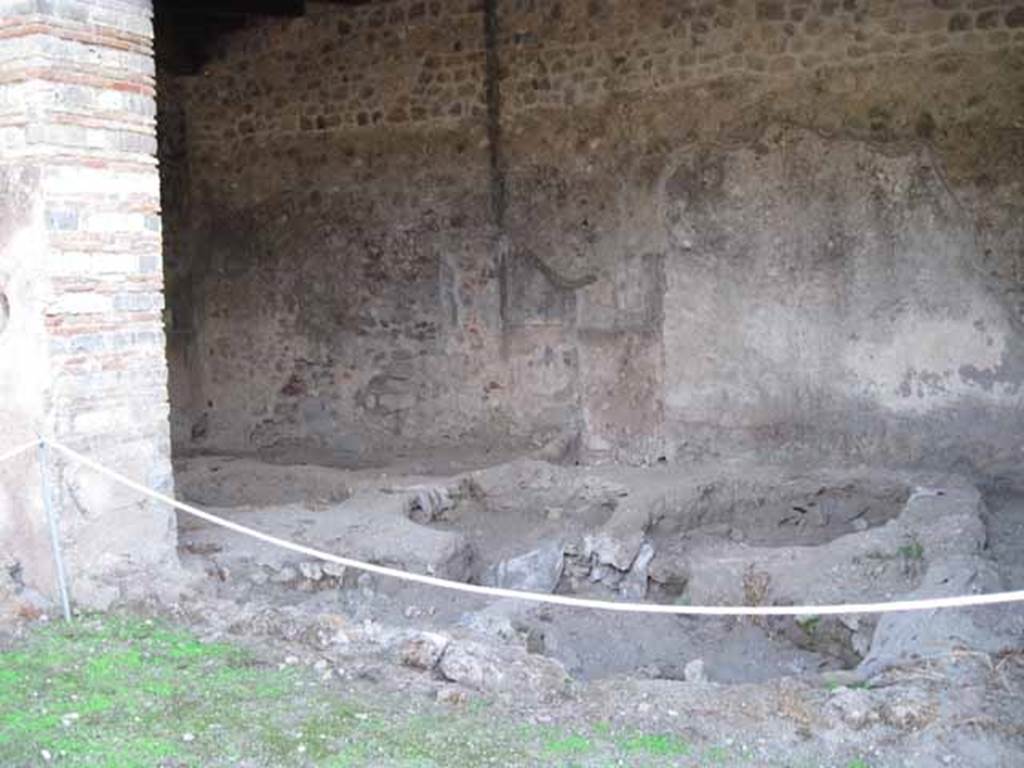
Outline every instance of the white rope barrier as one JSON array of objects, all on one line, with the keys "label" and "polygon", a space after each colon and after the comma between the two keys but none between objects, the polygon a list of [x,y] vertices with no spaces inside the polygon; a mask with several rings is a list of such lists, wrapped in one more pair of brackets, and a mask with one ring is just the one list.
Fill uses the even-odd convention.
[{"label": "white rope barrier", "polygon": [[41,443],[41,439],[36,439],[18,446],[4,453],[0,454],[0,463],[3,463],[31,450],[38,447]]},{"label": "white rope barrier", "polygon": [[810,616],[888,613],[971,607],[1024,602],[1024,590],[974,595],[867,603],[787,606],[698,606],[608,601],[469,584],[383,566],[333,554],[271,535],[226,519],[153,490],[55,441],[42,440],[48,445],[71,460],[139,493],[214,525],[311,558],[383,576],[443,589],[492,598],[507,598],[568,607],[629,613],[705,616]]}]

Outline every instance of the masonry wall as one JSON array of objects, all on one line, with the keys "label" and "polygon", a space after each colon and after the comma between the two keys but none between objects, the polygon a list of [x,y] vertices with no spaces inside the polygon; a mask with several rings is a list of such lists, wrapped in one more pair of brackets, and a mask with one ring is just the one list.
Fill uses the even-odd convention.
[{"label": "masonry wall", "polygon": [[[3,0],[0,4],[0,293],[0,434],[5,449],[42,433],[164,491],[171,489],[164,347],[159,182],[155,156],[155,91],[149,0]],[[150,584],[139,571],[175,563],[173,515],[54,455],[51,459],[51,477],[74,599],[81,605],[102,606],[125,591],[139,595]],[[0,593],[11,587],[54,595],[54,582],[34,453],[0,468]]]},{"label": "masonry wall", "polygon": [[164,82],[166,166],[175,182],[164,194],[169,240],[173,425],[179,451],[214,450],[362,462],[427,449],[573,448],[587,459],[655,460],[756,451],[763,456],[994,466],[1018,456],[1022,256],[1024,251],[1024,6],[1017,2],[805,0],[690,2],[394,1],[347,7],[312,4],[305,19],[258,23],[230,37],[202,75]]}]

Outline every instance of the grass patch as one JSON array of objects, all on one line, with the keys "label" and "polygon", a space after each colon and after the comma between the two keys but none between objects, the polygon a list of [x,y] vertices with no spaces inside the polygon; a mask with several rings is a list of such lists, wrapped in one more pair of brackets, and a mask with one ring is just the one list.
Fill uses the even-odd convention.
[{"label": "grass patch", "polygon": [[690,744],[672,735],[666,734],[637,734],[621,741],[622,748],[626,753],[641,752],[651,755],[660,756],[684,756],[690,753]]},{"label": "grass patch", "polygon": [[832,680],[825,683],[825,689],[830,692],[838,691],[841,688],[845,688],[853,690],[871,690],[871,685],[866,681],[860,681],[840,682]]},{"label": "grass patch", "polygon": [[915,561],[923,560],[924,556],[924,548],[922,544],[915,539],[910,543],[900,547],[898,551],[899,555],[906,560]]},{"label": "grass patch", "polygon": [[572,734],[562,738],[552,739],[547,741],[544,746],[544,752],[550,755],[580,755],[585,754],[594,750],[594,744],[586,737],[576,734]]},{"label": "grass patch", "polygon": [[864,554],[866,558],[874,560],[887,561],[901,560],[907,563],[918,563],[923,561],[925,553],[924,547],[916,538],[899,547],[893,555],[876,550]]},{"label": "grass patch", "polygon": [[812,616],[805,617],[797,617],[796,622],[801,629],[808,635],[813,635],[818,628],[822,620],[820,616]]},{"label": "grass patch", "polygon": [[[419,768],[494,766],[676,766],[692,752],[689,744],[671,733],[618,732],[606,721],[566,731],[555,726],[538,727],[508,720],[486,700],[459,709],[421,702],[419,706],[383,694],[367,701],[343,693],[305,668],[278,668],[233,645],[201,642],[189,633],[163,623],[124,616],[88,617],[73,624],[41,627],[25,643],[0,654],[0,766],[59,766],[69,768],[213,768],[301,766],[305,768],[358,768],[388,766]],[[700,755],[697,764],[725,764],[727,755],[712,748]]]},{"label": "grass patch", "polygon": [[268,666],[234,645],[202,643],[187,633],[156,622],[109,616],[40,629],[24,646],[0,655],[0,765],[42,765],[45,751],[55,764],[72,768],[150,768],[162,764],[184,768],[247,765],[394,766],[493,765],[497,759],[528,765],[529,759],[510,734],[478,724],[469,713],[452,719],[439,709],[435,717],[385,716],[362,703],[347,701],[304,670]]},{"label": "grass patch", "polygon": [[725,765],[730,759],[729,751],[723,747],[714,746],[709,748],[702,753],[702,764],[718,766]]}]

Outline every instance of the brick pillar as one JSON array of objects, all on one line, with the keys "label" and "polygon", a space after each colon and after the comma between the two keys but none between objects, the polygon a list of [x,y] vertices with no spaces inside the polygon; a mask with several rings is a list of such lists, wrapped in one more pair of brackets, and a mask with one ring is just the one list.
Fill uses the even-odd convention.
[{"label": "brick pillar", "polygon": [[[171,490],[164,337],[158,167],[156,163],[155,84],[150,0],[0,0],[0,293],[0,444],[15,443],[38,429],[159,490]],[[85,470],[58,461],[56,490],[74,597],[80,603],[101,606],[125,587],[138,588],[140,571],[174,563],[175,529],[172,511],[142,500]],[[0,472],[0,565],[18,560],[25,582],[42,592],[53,593],[34,465],[27,459]]]}]

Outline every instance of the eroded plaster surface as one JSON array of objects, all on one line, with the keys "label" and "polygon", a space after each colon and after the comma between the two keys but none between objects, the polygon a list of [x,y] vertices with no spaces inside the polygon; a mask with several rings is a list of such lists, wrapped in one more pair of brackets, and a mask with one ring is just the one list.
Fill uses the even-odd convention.
[{"label": "eroded plaster surface", "polygon": [[197,77],[165,78],[165,187],[175,444],[181,452],[220,451],[360,463],[407,452],[562,446],[589,460],[649,461],[750,451],[777,457],[992,465],[1018,457],[1022,224],[1022,35],[1014,8],[965,27],[963,13],[932,6],[783,3],[639,4],[625,3],[486,4],[402,2],[344,8],[313,4],[305,19],[256,23],[228,39],[220,55]]}]

